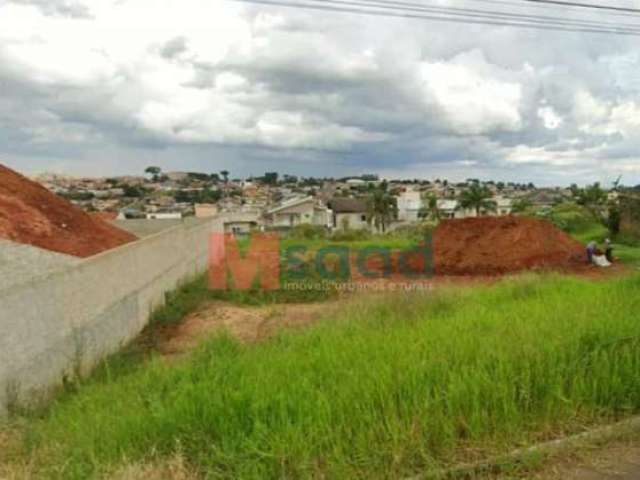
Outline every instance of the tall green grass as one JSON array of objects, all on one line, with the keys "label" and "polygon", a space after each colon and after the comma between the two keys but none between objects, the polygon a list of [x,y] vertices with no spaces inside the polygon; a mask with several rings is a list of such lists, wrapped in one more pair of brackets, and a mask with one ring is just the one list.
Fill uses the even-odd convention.
[{"label": "tall green grass", "polygon": [[525,277],[471,290],[444,290],[370,298],[304,332],[285,333],[260,345],[245,346],[224,335],[208,341],[186,361],[169,366],[159,359],[125,375],[90,379],[75,393],[64,395],[37,419],[30,419],[26,444],[45,476],[74,479],[92,478],[122,463],[160,459],[178,452],[207,478],[398,478],[419,471],[496,453],[634,413],[640,409],[640,325],[637,314],[640,308],[640,275],[601,283],[554,277]]},{"label": "tall green grass", "polygon": [[640,247],[627,245],[616,243],[614,246],[614,256],[620,259],[624,263],[634,266],[640,267]]}]

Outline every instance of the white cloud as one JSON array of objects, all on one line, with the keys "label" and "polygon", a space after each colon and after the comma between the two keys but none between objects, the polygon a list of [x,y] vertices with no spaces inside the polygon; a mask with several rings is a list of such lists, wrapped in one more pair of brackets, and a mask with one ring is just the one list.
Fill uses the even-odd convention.
[{"label": "white cloud", "polygon": [[476,51],[459,55],[448,62],[425,62],[421,67],[420,71],[424,84],[427,104],[434,102],[444,113],[451,129],[456,133],[475,135],[498,130],[514,131],[521,128],[522,122],[519,110],[522,93],[522,86],[515,82],[501,79],[506,73],[495,67],[491,67],[480,53]]},{"label": "white cloud", "polygon": [[548,106],[545,106],[538,108],[537,113],[538,117],[543,123],[544,127],[550,130],[553,130],[559,127],[562,123],[562,119],[555,111],[552,107]]},{"label": "white cloud", "polygon": [[608,130],[612,132],[620,133],[624,137],[631,137],[638,138],[640,135],[640,105],[634,101],[628,101],[615,106],[611,112]]},{"label": "white cloud", "polygon": [[597,99],[588,91],[581,89],[575,93],[573,115],[579,129],[585,132],[589,132],[595,129],[601,124],[607,120],[610,114],[610,106],[604,101]]},{"label": "white cloud", "polygon": [[[640,105],[637,101],[639,57],[630,39],[471,26],[460,36],[459,26],[244,5],[238,2],[195,0],[48,0],[13,0],[0,3],[0,155],[41,163],[50,155],[58,165],[86,161],[108,161],[94,152],[116,152],[124,167],[163,153],[195,166],[232,157],[237,168],[270,170],[280,162],[300,174],[310,165],[328,165],[320,173],[367,170],[431,175],[436,168],[441,175],[490,174],[542,178],[551,183],[558,171],[592,178],[606,160],[610,169],[635,172],[635,152],[640,150]],[[541,172],[540,164],[556,170]]]},{"label": "white cloud", "polygon": [[532,147],[524,145],[520,145],[507,151],[505,157],[505,162],[521,165],[527,165],[525,164],[560,167],[569,167],[577,165],[585,165],[586,162],[591,161],[589,157],[593,156],[593,152],[588,152],[576,150],[560,151],[551,151],[541,147]]}]

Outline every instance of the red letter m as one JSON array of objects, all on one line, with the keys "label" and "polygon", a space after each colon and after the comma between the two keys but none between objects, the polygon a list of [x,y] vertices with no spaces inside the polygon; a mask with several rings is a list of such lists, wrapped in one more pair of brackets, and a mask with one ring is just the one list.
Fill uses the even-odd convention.
[{"label": "red letter m", "polygon": [[236,239],[232,234],[212,233],[209,242],[209,272],[210,288],[218,290],[233,289],[249,290],[257,278],[261,288],[267,290],[276,290],[280,288],[280,265],[279,236],[274,233],[259,233],[251,236],[250,244],[243,258],[238,247]]}]

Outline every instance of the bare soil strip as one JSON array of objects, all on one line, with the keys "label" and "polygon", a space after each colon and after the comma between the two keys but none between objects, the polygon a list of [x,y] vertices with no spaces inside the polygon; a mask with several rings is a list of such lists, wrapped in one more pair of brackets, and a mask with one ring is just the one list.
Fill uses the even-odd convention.
[{"label": "bare soil strip", "polygon": [[217,333],[225,330],[243,342],[252,343],[262,341],[273,336],[283,329],[293,329],[306,327],[344,306],[346,300],[339,300],[335,302],[303,304],[283,304],[264,306],[240,306],[225,302],[210,302],[188,316],[179,324],[161,328],[159,332],[159,342],[157,348],[160,353],[167,357],[177,356],[187,353],[195,348],[205,339]]}]

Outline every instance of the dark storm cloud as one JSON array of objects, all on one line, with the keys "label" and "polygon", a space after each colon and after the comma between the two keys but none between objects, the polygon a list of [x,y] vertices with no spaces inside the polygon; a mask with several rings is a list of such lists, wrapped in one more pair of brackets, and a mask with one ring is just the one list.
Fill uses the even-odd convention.
[{"label": "dark storm cloud", "polygon": [[[251,7],[233,18],[243,22],[235,40],[225,44],[224,23],[210,30],[184,28],[162,1],[153,7],[155,15],[168,20],[155,28],[156,16],[139,19],[140,30],[130,29],[130,36],[97,36],[87,48],[87,55],[99,50],[106,53],[88,67],[81,58],[66,71],[42,64],[47,55],[74,55],[61,46],[39,53],[51,38],[41,31],[42,45],[34,43],[27,52],[19,49],[21,39],[0,36],[0,72],[1,138],[7,152],[28,159],[47,155],[92,158],[122,168],[143,162],[135,158],[154,158],[178,168],[232,162],[240,173],[257,173],[277,167],[295,173],[378,171],[400,176],[437,176],[475,174],[518,176],[556,181],[559,171],[587,180],[599,176],[601,160],[608,159],[608,169],[620,168],[636,179],[640,173],[633,165],[640,145],[640,126],[633,122],[640,83],[629,74],[640,68],[632,38],[469,26],[461,26]],[[13,0],[13,4],[37,6],[45,15],[89,19],[90,3]],[[197,4],[184,4],[197,20]]]},{"label": "dark storm cloud", "polygon": [[187,51],[187,39],[184,37],[177,37],[170,40],[164,44],[160,51],[161,56],[168,59],[173,59],[179,55]]}]

